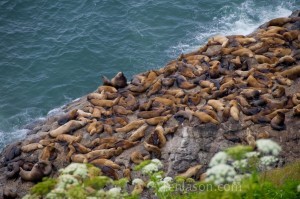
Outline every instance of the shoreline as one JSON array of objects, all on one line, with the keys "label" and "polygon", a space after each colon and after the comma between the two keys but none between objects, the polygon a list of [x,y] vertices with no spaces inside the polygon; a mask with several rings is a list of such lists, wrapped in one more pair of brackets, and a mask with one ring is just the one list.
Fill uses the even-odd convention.
[{"label": "shoreline", "polygon": [[[119,176],[123,175],[122,169],[130,168],[134,165],[129,158],[134,151],[142,151],[147,153],[152,157],[159,157],[165,165],[167,175],[173,176],[186,170],[191,166],[199,162],[204,165],[199,174],[204,172],[212,155],[222,149],[239,143],[248,144],[245,134],[246,129],[250,128],[254,137],[259,137],[262,130],[268,132],[268,136],[280,142],[285,142],[279,166],[300,158],[296,144],[300,137],[299,127],[300,123],[299,117],[294,116],[295,102],[290,102],[296,93],[300,93],[300,86],[299,71],[289,84],[287,79],[275,79],[281,74],[286,70],[299,67],[299,56],[294,47],[300,44],[300,36],[289,40],[289,34],[286,38],[277,32],[283,39],[274,41],[265,39],[271,45],[264,51],[261,46],[256,49],[258,53],[247,50],[260,40],[261,34],[271,26],[286,26],[284,32],[300,29],[300,10],[294,12],[290,17],[265,23],[252,33],[244,37],[230,36],[216,37],[196,51],[182,55],[176,60],[171,61],[164,67],[156,70],[152,70],[136,75],[128,86],[115,89],[106,87],[102,87],[107,95],[105,101],[89,100],[88,94],[61,107],[62,112],[52,115],[47,115],[44,121],[28,124],[31,130],[24,139],[5,146],[1,154],[1,161],[0,170],[3,174],[0,179],[0,187],[8,186],[19,187],[20,196],[25,194],[34,183],[22,180],[17,171],[13,177],[7,177],[7,173],[12,172],[8,166],[15,162],[14,170],[24,166],[24,162],[37,163],[47,147],[54,142],[53,147],[57,157],[51,160],[51,154],[47,160],[51,162],[53,170],[50,176],[56,176],[59,169],[64,167],[70,163],[70,159],[74,162],[88,162],[94,159],[77,149],[69,156],[73,142],[69,142],[68,138],[58,141],[54,134],[63,124],[59,125],[58,121],[65,117],[69,117],[71,110],[81,110],[80,114],[66,120],[65,125],[70,121],[83,122],[77,127],[68,129],[61,134],[72,134],[76,136],[82,136],[80,143],[94,151],[96,147],[91,147],[90,143],[99,138],[114,137],[121,141],[115,149],[122,148],[122,152],[108,157],[123,168],[117,172]],[[273,118],[277,117],[280,121],[281,114],[276,113],[271,120],[264,124],[253,122],[262,109],[260,105],[264,99],[266,104],[271,104],[270,111],[265,115],[271,114],[278,109],[283,109],[285,129],[278,123],[279,127],[272,125]],[[282,46],[291,50],[290,55],[294,54],[294,60],[279,62],[280,58],[286,56],[282,53],[269,55],[255,56],[270,52],[269,48],[278,48]],[[147,123],[147,129],[135,144],[127,142],[129,134]],[[157,125],[161,125],[166,133],[162,133],[166,143],[155,146],[155,142],[162,143],[160,139],[154,141],[153,134]],[[105,132],[91,133],[88,129],[90,125],[101,121]],[[242,93],[248,102],[254,103],[255,110],[243,105],[243,100],[233,93]],[[141,112],[150,110],[162,111],[158,114],[150,112],[156,116],[148,117],[140,117]],[[124,107],[130,114],[121,113],[123,109],[112,113],[112,107],[116,105]],[[239,110],[240,116],[236,119],[231,110],[232,106]],[[141,121],[141,125],[136,123],[133,128],[125,127],[134,121]],[[220,66],[224,63],[223,58],[227,60],[227,70]],[[270,96],[257,101],[262,93]],[[174,132],[166,132],[170,128],[178,126]],[[284,88],[284,93],[276,90],[279,86]],[[146,148],[144,142],[150,144],[153,149]],[[272,92],[279,92],[280,97],[273,96]],[[41,140],[48,140],[49,144],[41,144]],[[36,144],[33,149],[27,149],[30,144]],[[262,64],[274,65],[271,69]],[[148,101],[153,108],[146,108]],[[280,100],[286,101],[286,105],[280,104]],[[224,109],[231,113],[224,114]],[[269,79],[265,85],[264,78]],[[171,89],[180,89],[175,91],[171,93]],[[239,73],[232,75],[238,69]],[[132,172],[137,177],[140,174]],[[202,75],[209,74],[210,78]],[[253,68],[253,75],[249,72]],[[289,73],[286,77],[293,77]],[[249,87],[256,88],[249,91]],[[99,94],[103,92],[98,88]],[[209,104],[209,109],[204,109]],[[272,36],[262,38],[273,38]],[[275,80],[269,76],[273,75]],[[230,79],[223,82],[226,78]],[[217,102],[213,99],[222,101]]]}]

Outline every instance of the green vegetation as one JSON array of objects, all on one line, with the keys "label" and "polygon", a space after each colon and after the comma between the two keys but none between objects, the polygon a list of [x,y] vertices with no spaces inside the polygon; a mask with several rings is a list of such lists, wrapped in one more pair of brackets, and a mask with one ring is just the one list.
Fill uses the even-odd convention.
[{"label": "green vegetation", "polygon": [[81,199],[85,198],[89,199],[106,198],[124,198],[129,199],[140,198],[146,192],[150,195],[165,199],[181,198],[226,199],[258,199],[262,198],[267,199],[271,198],[279,199],[286,198],[293,199],[300,198],[300,160],[281,168],[273,168],[277,161],[277,157],[281,150],[280,146],[270,140],[259,140],[257,143],[257,151],[253,151],[251,147],[239,145],[225,150],[224,152],[218,152],[211,160],[207,171],[205,180],[201,181],[197,181],[191,178],[185,178],[178,176],[174,178],[166,176],[162,170],[163,164],[157,159],[147,160],[138,165],[134,169],[135,172],[140,172],[141,178],[133,179],[130,184],[126,178],[115,180],[101,175],[101,171],[92,165],[73,163],[64,169],[60,170],[60,175],[57,179],[46,178],[32,188],[30,193],[23,198],[28,199],[44,198],[49,199],[59,198]]}]

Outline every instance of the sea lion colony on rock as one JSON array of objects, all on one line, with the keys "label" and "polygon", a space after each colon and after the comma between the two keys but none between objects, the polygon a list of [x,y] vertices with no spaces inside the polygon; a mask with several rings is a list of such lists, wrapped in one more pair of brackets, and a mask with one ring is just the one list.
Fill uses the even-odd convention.
[{"label": "sea lion colony on rock", "polygon": [[[300,117],[300,91],[288,94],[284,91],[292,85],[294,80],[300,76],[300,67],[299,63],[300,53],[300,17],[273,19],[250,36],[237,35],[233,36],[218,36],[211,38],[205,46],[201,47],[198,51],[182,55],[159,70],[151,70],[135,76],[128,85],[125,75],[120,72],[111,80],[103,77],[104,85],[99,87],[97,91],[87,95],[88,104],[80,110],[75,109],[63,115],[57,119],[57,127],[44,134],[40,138],[7,147],[3,154],[2,167],[7,167],[6,178],[11,179],[21,178],[26,181],[37,181],[59,169],[58,167],[74,162],[89,162],[100,168],[103,174],[115,178],[130,176],[131,166],[120,165],[113,160],[124,151],[138,145],[144,149],[140,151],[133,151],[128,158],[133,164],[137,164],[144,160],[161,157],[161,149],[177,130],[183,122],[191,126],[210,123],[217,125],[231,119],[237,122],[269,123],[272,128],[279,131],[286,128],[285,121],[286,113],[293,112],[293,117]],[[198,165],[179,175],[191,177],[200,169],[202,165]],[[255,138],[247,128],[246,142],[251,146],[255,147]],[[267,137],[269,132],[262,132],[261,137]]]}]

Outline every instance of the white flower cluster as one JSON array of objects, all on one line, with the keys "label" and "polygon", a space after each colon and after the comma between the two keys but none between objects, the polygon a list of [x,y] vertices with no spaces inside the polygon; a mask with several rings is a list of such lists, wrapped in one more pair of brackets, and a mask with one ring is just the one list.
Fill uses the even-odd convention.
[{"label": "white flower cluster", "polygon": [[248,160],[247,159],[243,159],[241,160],[237,160],[232,163],[232,166],[237,169],[242,169],[246,168],[248,164]]},{"label": "white flower cluster", "polygon": [[211,167],[221,164],[226,164],[227,160],[229,159],[229,157],[225,152],[221,151],[221,152],[216,153],[211,160],[209,164],[210,168]]},{"label": "white flower cluster", "polygon": [[140,185],[144,184],[144,181],[142,179],[138,178],[137,178],[132,181],[132,185]]},{"label": "white flower cluster", "polygon": [[159,190],[157,191],[161,193],[166,192],[171,190],[171,186],[170,183],[174,180],[170,177],[168,177],[168,176],[163,179],[162,178],[160,175],[159,175],[155,176],[155,177],[157,181],[156,182],[152,181],[149,181],[147,185],[147,188],[155,188],[156,186],[160,188],[157,189]]},{"label": "white flower cluster", "polygon": [[113,187],[115,188],[111,188],[107,193],[107,194],[109,198],[116,198],[116,199],[120,198],[121,190],[121,188],[119,187]]},{"label": "white flower cluster", "polygon": [[62,174],[68,174],[81,177],[82,178],[88,177],[87,176],[88,172],[87,167],[85,164],[76,163],[72,163],[65,168],[60,170]]},{"label": "white flower cluster", "polygon": [[259,139],[261,140],[257,140],[256,143],[258,151],[259,151],[265,154],[268,154],[276,156],[281,152],[281,147],[275,142],[271,140],[267,139]]},{"label": "white flower cluster", "polygon": [[208,169],[206,173],[207,175],[206,181],[211,181],[218,185],[226,183],[230,183],[234,181],[234,178],[236,174],[236,172],[233,167],[225,164],[220,164],[218,165],[211,167],[213,168]]},{"label": "white flower cluster", "polygon": [[142,173],[145,174],[150,174],[156,172],[163,167],[163,165],[160,160],[156,159],[152,159],[151,162],[142,168]]},{"label": "white flower cluster", "polygon": [[279,160],[274,156],[264,156],[260,158],[260,165],[263,167],[267,167],[271,165],[277,161]]}]

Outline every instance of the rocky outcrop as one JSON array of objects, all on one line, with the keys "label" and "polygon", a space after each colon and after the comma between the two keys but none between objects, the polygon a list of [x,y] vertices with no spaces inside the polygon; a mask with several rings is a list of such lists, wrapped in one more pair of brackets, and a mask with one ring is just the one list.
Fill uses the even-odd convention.
[{"label": "rocky outcrop", "polygon": [[[96,91],[65,106],[61,114],[51,116],[35,125],[29,125],[30,132],[24,140],[9,145],[1,152],[0,179],[0,196],[6,187],[17,188],[18,197],[25,195],[29,188],[46,176],[56,177],[59,169],[73,162],[90,162],[96,159],[109,159],[120,165],[115,168],[104,164],[99,166],[104,174],[115,178],[124,176],[124,171],[134,167],[133,160],[137,162],[149,158],[158,158],[163,161],[167,175],[174,176],[197,164],[204,165],[194,178],[198,180],[200,175],[205,172],[209,160],[216,152],[237,144],[252,144],[250,139],[270,138],[278,142],[283,148],[279,166],[299,158],[300,126],[300,49],[300,11],[295,11],[290,17],[274,19],[261,26],[253,33],[247,36],[215,36],[197,51],[182,55],[159,70],[152,70],[135,76],[127,86],[122,72],[111,80],[105,79],[106,86],[100,86]],[[132,177],[139,176],[138,172],[131,171]]]}]

